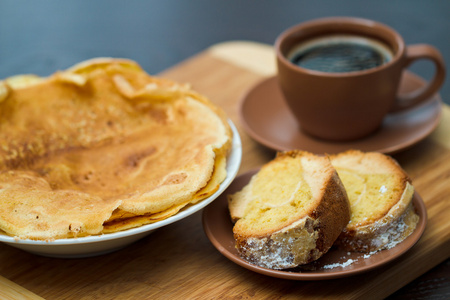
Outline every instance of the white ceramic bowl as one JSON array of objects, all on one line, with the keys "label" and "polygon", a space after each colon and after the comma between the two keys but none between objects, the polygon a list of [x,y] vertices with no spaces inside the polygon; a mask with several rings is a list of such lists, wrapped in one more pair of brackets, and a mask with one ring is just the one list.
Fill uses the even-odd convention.
[{"label": "white ceramic bowl", "polygon": [[2,234],[0,234],[0,241],[9,245],[35,254],[52,257],[73,258],[93,256],[109,253],[122,248],[146,236],[155,230],[159,228],[175,222],[187,217],[202,209],[218,197],[230,184],[237,175],[241,163],[242,153],[242,146],[239,134],[234,124],[230,120],[229,123],[233,132],[233,140],[231,152],[227,160],[227,176],[218,189],[214,194],[194,205],[185,208],[175,215],[158,222],[114,233],[92,236],[76,238],[59,239],[52,241],[39,241],[23,239],[17,239],[13,237]]}]

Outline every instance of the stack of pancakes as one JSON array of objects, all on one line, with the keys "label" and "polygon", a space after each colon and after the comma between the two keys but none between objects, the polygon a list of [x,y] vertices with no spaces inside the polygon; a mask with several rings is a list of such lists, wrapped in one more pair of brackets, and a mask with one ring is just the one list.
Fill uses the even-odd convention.
[{"label": "stack of pancakes", "polygon": [[9,235],[28,239],[47,240],[114,232],[162,220],[171,216],[187,205],[195,203],[214,193],[226,176],[226,159],[231,147],[232,133],[224,113],[207,99],[186,86],[149,75],[131,60],[102,58],[90,60],[45,78],[28,75],[15,76],[0,82],[0,230]]}]

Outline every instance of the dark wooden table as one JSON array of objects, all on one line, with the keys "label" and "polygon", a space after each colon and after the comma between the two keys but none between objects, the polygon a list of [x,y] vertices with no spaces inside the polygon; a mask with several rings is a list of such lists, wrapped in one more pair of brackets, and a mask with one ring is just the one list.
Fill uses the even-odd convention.
[{"label": "dark wooden table", "polygon": [[[48,75],[59,69],[63,69],[83,60],[100,56],[125,57],[138,61],[149,73],[156,74],[200,52],[214,44],[230,40],[247,40],[272,44],[281,31],[297,23],[315,18],[331,16],[352,16],[368,18],[382,22],[396,29],[404,38],[407,44],[426,43],[436,46],[442,53],[446,62],[450,61],[450,1],[445,0],[423,1],[408,0],[400,1],[385,0],[381,1],[279,1],[264,0],[254,1],[233,0],[221,1],[196,0],[184,1],[179,0],[155,1],[94,1],[85,0],[64,2],[48,1],[29,1],[25,2],[7,1],[0,2],[0,79],[16,74],[32,73],[40,75]],[[390,299],[444,299],[450,297],[450,264],[447,260],[397,292]],[[418,62],[410,69],[429,79],[434,69],[427,63]],[[443,101],[450,105],[450,86],[448,78],[440,92]]]}]

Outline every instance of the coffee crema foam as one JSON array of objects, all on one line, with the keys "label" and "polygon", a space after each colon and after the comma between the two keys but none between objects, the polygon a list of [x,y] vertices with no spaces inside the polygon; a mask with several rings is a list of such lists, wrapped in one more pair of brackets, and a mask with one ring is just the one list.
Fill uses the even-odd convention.
[{"label": "coffee crema foam", "polygon": [[353,35],[327,35],[306,41],[297,45],[288,53],[287,57],[291,62],[300,67],[313,70],[332,73],[340,73],[362,71],[380,66],[392,60],[393,56],[392,50],[385,44],[380,41],[370,38]]}]

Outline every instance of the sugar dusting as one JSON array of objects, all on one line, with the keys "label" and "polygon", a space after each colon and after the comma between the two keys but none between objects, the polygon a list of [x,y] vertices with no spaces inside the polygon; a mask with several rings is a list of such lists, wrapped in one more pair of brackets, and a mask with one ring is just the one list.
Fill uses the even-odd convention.
[{"label": "sugar dusting", "polygon": [[[341,261],[344,261],[340,263],[335,263],[329,264],[322,266],[322,269],[333,269],[339,267],[344,268],[349,266],[357,262],[361,260],[359,259],[367,259],[380,250],[376,250],[378,251],[373,251],[369,253],[363,254],[362,255],[362,256],[355,258],[356,257],[350,258],[348,258],[345,262],[346,257],[345,255],[341,257]],[[347,255],[349,256],[353,253],[351,252],[347,252]]]},{"label": "sugar dusting", "polygon": [[[292,270],[301,272],[308,271],[327,270],[337,268],[346,268],[359,261],[370,258],[374,254],[380,251],[391,249],[404,240],[410,234],[405,234],[409,226],[402,217],[388,226],[382,226],[378,224],[377,232],[379,231],[378,235],[365,245],[364,249],[373,250],[367,253],[355,252],[347,252],[340,257],[337,263],[332,263],[324,265],[320,265],[320,259],[309,264],[299,266]],[[267,240],[263,241],[256,239],[250,242],[252,250],[258,249],[259,257],[252,257],[254,260],[250,262],[263,267],[275,269],[279,269],[292,268],[293,264],[293,256],[288,254],[284,251],[273,251],[276,249],[280,250],[280,245],[292,245],[293,239],[289,238],[290,239],[276,242],[274,240],[267,244]],[[274,247],[267,251],[266,247],[269,244]],[[292,253],[290,247],[288,253]],[[355,256],[355,253],[359,253],[359,256]]]},{"label": "sugar dusting", "polygon": [[331,269],[337,267],[342,267],[342,268],[346,267],[350,265],[354,262],[356,261],[352,259],[348,259],[347,261],[343,263],[339,263],[331,264],[323,266],[323,269]]},{"label": "sugar dusting", "polygon": [[[345,262],[340,263],[336,263],[325,265],[321,268],[326,269],[332,269],[338,267],[344,268],[349,266],[354,263],[359,261],[359,259],[368,259],[374,254],[380,251],[384,250],[388,250],[394,247],[404,240],[410,234],[405,234],[409,227],[405,222],[404,215],[396,221],[392,223],[391,226],[385,227],[385,231],[378,234],[375,238],[371,240],[370,244],[370,249],[374,249],[370,252],[363,254],[358,258],[350,258],[344,261],[346,259],[345,255],[340,258],[340,260]],[[347,256],[351,254],[351,252],[347,252]],[[369,249],[367,246],[366,249]],[[378,230],[381,228],[377,228]]]},{"label": "sugar dusting", "polygon": [[313,230],[314,226],[314,221],[308,217],[301,219],[280,231],[274,233],[268,237],[260,238],[248,238],[237,249],[241,257],[254,264],[263,267],[273,269],[286,269],[295,267],[317,258],[321,255],[316,249],[316,242],[318,238],[318,233]]},{"label": "sugar dusting", "polygon": [[371,242],[372,248],[379,249],[390,249],[394,247],[406,238],[404,235],[404,233],[408,227],[402,218],[397,222],[396,222],[384,232],[375,237]]},{"label": "sugar dusting", "polygon": [[253,263],[265,268],[278,269],[288,268],[293,266],[293,256],[286,253],[285,245],[292,245],[292,240],[290,240],[286,243],[282,243],[267,239],[268,238],[258,239],[250,238],[245,250],[247,251],[251,251],[253,255],[249,260]]},{"label": "sugar dusting", "polygon": [[[259,266],[272,269],[287,269],[295,267],[293,245],[296,239],[291,237],[285,237],[277,241],[270,239],[249,239],[244,252],[250,251],[253,254],[248,257],[243,257],[248,261]],[[348,252],[340,257],[337,263],[332,263],[324,265],[320,265],[320,259],[307,265],[298,266],[295,270],[300,271],[304,271],[327,270],[337,268],[346,268],[359,261],[370,258],[374,254],[380,251],[393,248],[405,238],[404,233],[407,226],[402,217],[376,237],[370,241],[370,246],[366,245],[365,249],[373,251],[367,253],[355,252],[361,255],[355,257],[354,252]]]}]

